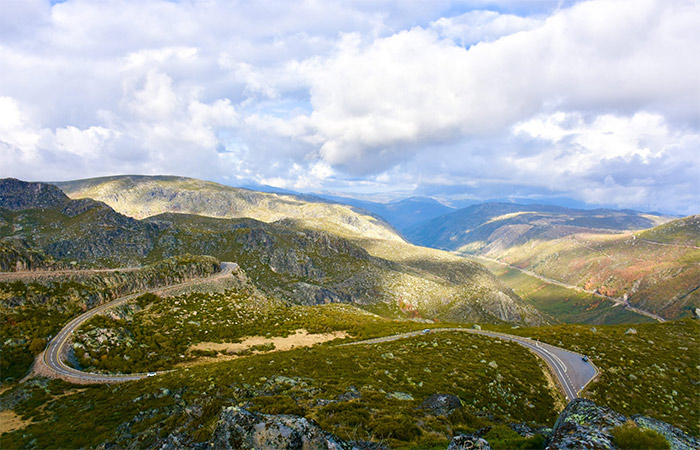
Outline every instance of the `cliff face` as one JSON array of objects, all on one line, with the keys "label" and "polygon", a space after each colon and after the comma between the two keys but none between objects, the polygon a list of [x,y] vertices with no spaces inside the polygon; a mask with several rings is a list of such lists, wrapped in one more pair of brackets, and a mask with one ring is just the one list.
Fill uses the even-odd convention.
[{"label": "cliff face", "polygon": [[53,185],[42,183],[29,183],[12,178],[0,179],[0,208],[4,208],[15,211],[27,209],[44,209],[61,207],[69,201],[68,197],[59,189]]},{"label": "cliff face", "polygon": [[[129,266],[138,265],[151,250],[156,230],[153,226],[119,214],[103,203],[88,199],[73,201],[54,186],[42,183],[29,183],[12,179],[0,180],[0,248],[13,248],[14,251],[7,250],[3,253],[2,264],[5,269],[13,270],[34,267],[36,262],[54,259],[86,265]],[[16,250],[28,247],[32,252]]]}]

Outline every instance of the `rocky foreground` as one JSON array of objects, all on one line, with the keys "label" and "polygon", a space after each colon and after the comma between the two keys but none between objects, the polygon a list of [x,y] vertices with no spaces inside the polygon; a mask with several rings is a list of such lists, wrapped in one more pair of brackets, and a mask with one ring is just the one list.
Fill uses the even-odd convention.
[{"label": "rocky foreground", "polygon": [[[323,430],[312,420],[292,415],[274,415],[252,412],[237,406],[223,408],[212,440],[200,444],[200,448],[235,449],[254,448],[259,450],[312,449],[345,450],[383,450],[389,448],[380,443],[361,441],[347,442]],[[640,430],[653,430],[666,440],[671,450],[691,450],[700,448],[700,440],[688,435],[672,425],[647,417],[636,415],[628,417],[586,399],[576,399],[568,405],[559,417],[553,429],[533,430],[523,424],[510,424],[511,428],[523,437],[531,436],[536,432],[547,436],[546,450],[614,449],[620,449],[613,436],[613,430],[624,425],[635,426]],[[492,448],[488,441],[482,437],[490,431],[489,427],[470,435],[458,435],[453,438],[447,449],[452,450],[475,449],[488,450]],[[455,396],[436,394],[427,399],[420,407],[432,410],[437,415],[446,415],[460,406]],[[181,449],[184,443],[175,435],[170,435],[157,447],[163,450]],[[104,450],[112,447],[108,444],[99,447]]]}]

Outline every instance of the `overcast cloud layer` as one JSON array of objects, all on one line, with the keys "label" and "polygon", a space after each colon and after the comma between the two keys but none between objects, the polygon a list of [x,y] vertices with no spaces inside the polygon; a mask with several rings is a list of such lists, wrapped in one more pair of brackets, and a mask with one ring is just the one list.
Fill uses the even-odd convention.
[{"label": "overcast cloud layer", "polygon": [[568,197],[590,204],[687,214],[700,213],[700,2],[692,0],[564,1],[239,1],[71,0],[54,4],[41,0],[3,0],[0,22],[0,175],[33,180],[60,180],[126,173],[186,175],[237,185],[255,183],[308,192],[381,194],[385,196],[431,195],[439,198]]}]

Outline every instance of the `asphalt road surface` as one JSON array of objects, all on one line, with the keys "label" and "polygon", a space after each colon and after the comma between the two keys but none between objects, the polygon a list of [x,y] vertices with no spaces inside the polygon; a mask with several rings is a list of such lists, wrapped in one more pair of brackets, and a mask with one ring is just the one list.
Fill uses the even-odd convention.
[{"label": "asphalt road surface", "polygon": [[[70,321],[50,342],[43,354],[41,362],[49,369],[53,376],[66,379],[70,381],[85,383],[110,383],[137,380],[155,374],[155,372],[138,374],[120,375],[97,374],[80,371],[67,365],[64,360],[68,352],[72,333],[84,323],[94,316],[115,307],[122,305],[147,292],[165,291],[200,282],[201,278],[173,285],[158,288],[121,297],[92,309]],[[221,271],[209,278],[219,278],[231,274],[237,264],[223,262],[221,266]]]},{"label": "asphalt road surface", "polygon": [[[598,371],[590,361],[584,361],[582,355],[554,346],[523,337],[488,331],[462,328],[432,328],[429,333],[446,332],[467,332],[515,342],[528,348],[545,361],[555,375],[568,401],[577,398],[580,391],[597,375]],[[111,383],[138,380],[157,373],[156,372],[122,375],[97,374],[80,371],[67,365],[64,361],[69,349],[72,333],[89,319],[110,309],[124,304],[150,290],[121,297],[90,310],[70,321],[51,341],[41,357],[41,361],[53,376],[80,383]],[[354,345],[380,343],[421,335],[424,331],[418,331],[350,343],[342,345]],[[210,278],[218,278],[230,274],[237,265],[233,263],[222,263],[220,272]],[[196,283],[203,280],[191,280],[186,282],[155,289],[150,291],[165,291]]]},{"label": "asphalt road surface", "polygon": [[[515,342],[529,349],[546,362],[556,377],[559,384],[568,401],[578,398],[580,391],[597,376],[598,370],[589,360],[584,360],[580,354],[524,337],[488,331],[462,328],[432,328],[428,333],[449,332],[465,332],[482,335]],[[417,331],[384,337],[349,343],[344,345],[355,345],[381,343],[425,334],[425,331]]]}]

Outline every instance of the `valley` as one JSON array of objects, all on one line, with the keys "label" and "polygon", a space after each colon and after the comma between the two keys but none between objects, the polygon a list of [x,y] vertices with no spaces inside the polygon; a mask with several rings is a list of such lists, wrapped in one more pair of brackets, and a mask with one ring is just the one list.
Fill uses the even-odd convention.
[{"label": "valley", "polygon": [[[303,419],[345,449],[445,449],[457,434],[482,435],[495,449],[543,448],[555,439],[557,418],[575,397],[585,398],[626,415],[667,422],[656,430],[675,430],[674,439],[692,444],[699,434],[697,363],[700,359],[699,325],[692,315],[698,298],[691,286],[697,275],[698,216],[680,219],[622,211],[583,212],[552,207],[487,205],[470,207],[470,232],[462,232],[464,211],[406,226],[413,205],[421,210],[431,203],[417,200],[396,206],[397,225],[359,208],[312,197],[262,193],[181,177],[124,176],[59,183],[64,192],[50,184],[0,179],[0,339],[2,353],[0,411],[11,422],[0,437],[1,448],[207,448],[231,445],[223,436],[242,425],[235,420],[264,420],[271,429]],[[403,225],[408,239],[438,248],[413,245],[396,230]],[[431,226],[436,234],[418,234]]]},{"label": "valley", "polygon": [[413,242],[502,263],[538,277],[548,283],[604,297],[629,306],[631,310],[657,320],[693,316],[700,305],[700,294],[697,289],[700,278],[700,253],[696,247],[696,236],[700,234],[700,223],[697,215],[679,219],[627,211],[597,210],[588,211],[535,205],[485,204],[471,207],[414,227],[408,234]]}]

